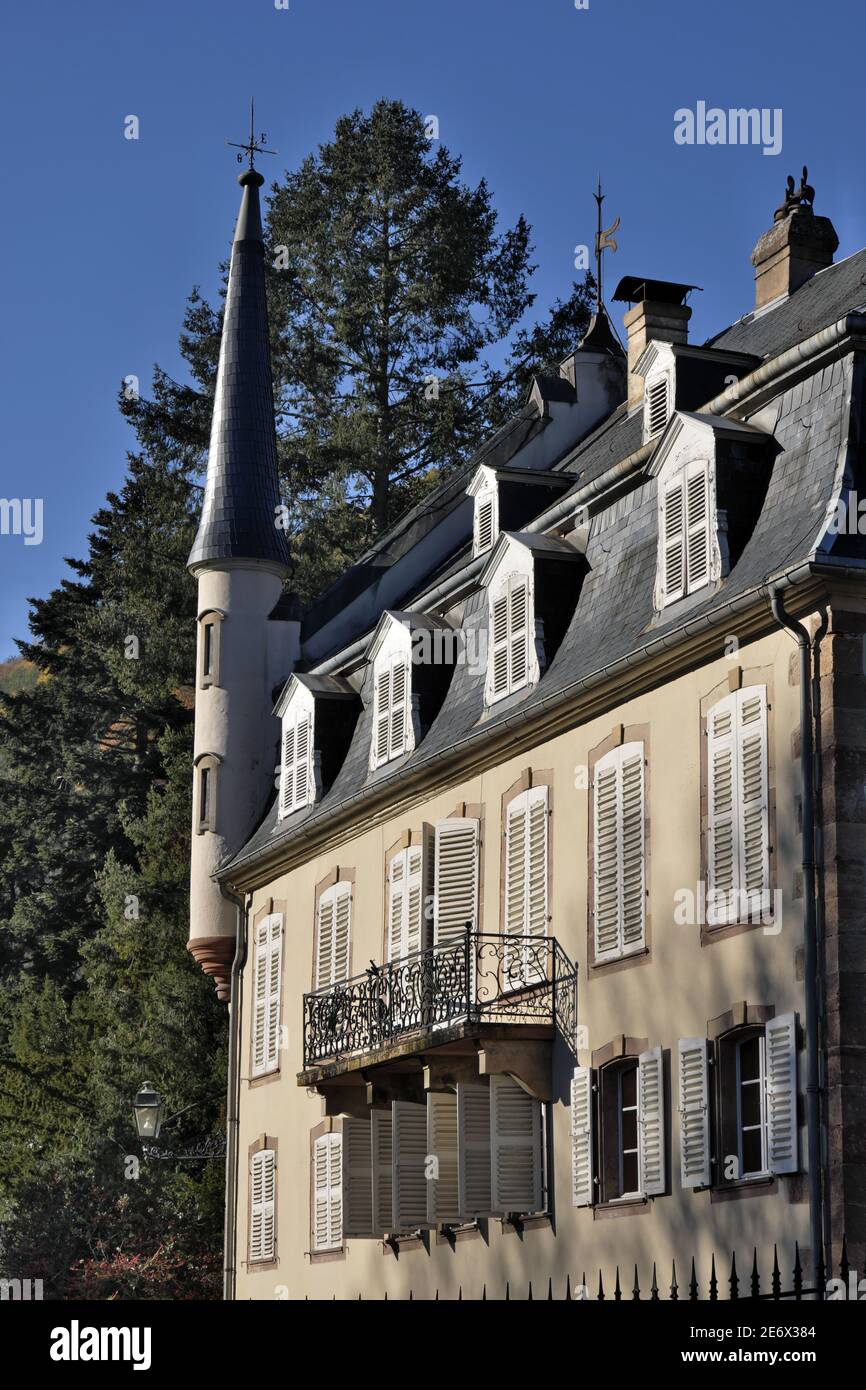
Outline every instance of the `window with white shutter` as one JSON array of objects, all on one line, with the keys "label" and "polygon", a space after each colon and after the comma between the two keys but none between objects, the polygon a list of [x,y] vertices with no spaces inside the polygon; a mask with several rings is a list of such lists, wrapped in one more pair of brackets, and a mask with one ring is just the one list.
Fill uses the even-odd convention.
[{"label": "window with white shutter", "polygon": [[276,1152],[271,1149],[262,1149],[252,1155],[250,1163],[250,1200],[249,1204],[250,1222],[248,1259],[250,1263],[274,1260],[276,1251]]},{"label": "window with white shutter", "polygon": [[657,1046],[640,1054],[638,1061],[638,1102],[639,1190],[644,1197],[664,1194],[666,1181],[664,1087],[662,1048]]},{"label": "window with white shutter", "polygon": [[374,677],[374,713],[372,766],[379,767],[406,752],[411,745],[411,665],[409,655],[403,652],[383,659],[376,663]]},{"label": "window with white shutter", "polygon": [[350,881],[341,881],[320,892],[318,905],[316,943],[315,988],[320,989],[344,982],[348,979],[353,885]]},{"label": "window with white shutter", "polygon": [[282,735],[282,754],[279,805],[281,819],[312,802],[314,794],[313,757],[313,715],[310,710],[284,717]]},{"label": "window with white shutter", "polygon": [[529,577],[525,575],[511,573],[491,592],[489,614],[489,647],[490,651],[487,684],[487,702],[492,703],[525,686],[529,680],[534,648],[534,619]]},{"label": "window with white shutter", "polygon": [[678,1039],[678,1077],[680,1124],[681,1183],[684,1188],[700,1188],[708,1186],[711,1180],[708,1061],[706,1038],[695,1037]]},{"label": "window with white shutter", "polygon": [[395,1234],[404,1234],[429,1225],[427,1199],[427,1107],[423,1103],[392,1101],[392,1205],[393,1211],[391,1229]]},{"label": "window with white shutter", "polygon": [[765,1025],[749,1025],[733,1029],[717,1040],[720,1104],[718,1146],[720,1157],[719,1181],[744,1180],[798,1171],[796,1016],[792,1012],[772,1018]]},{"label": "window with white shutter", "polygon": [[283,922],[282,914],[269,914],[254,927],[251,1072],[253,1077],[278,1070]]},{"label": "window with white shutter", "polygon": [[430,944],[427,897],[429,892],[429,857],[424,844],[410,846],[393,854],[388,862],[388,959],[394,961],[427,948]]},{"label": "window with white shutter", "polygon": [[769,865],[769,820],[767,695],[765,686],[752,686],[730,693],[710,709],[707,716],[707,771],[708,793],[707,863],[708,869],[707,918],[710,926],[744,920],[768,911],[770,902]]},{"label": "window with white shutter", "polygon": [[643,742],[629,742],[613,749],[596,763],[593,778],[593,884],[594,960],[596,964],[645,949],[646,892],[645,795],[645,758]]},{"label": "window with white shutter", "polygon": [[542,1104],[509,1076],[496,1074],[490,1077],[491,1187],[491,1211],[498,1215],[539,1213],[545,1202],[543,1163],[544,1148]]},{"label": "window with white shutter", "polygon": [[312,1193],[313,1206],[312,1217],[312,1249],[314,1253],[341,1248],[343,1239],[343,1185],[342,1134],[334,1131],[314,1139],[312,1161],[313,1170]]},{"label": "window with white shutter", "polygon": [[[547,785],[537,785],[519,794],[507,804],[505,831],[505,864],[504,931],[506,935],[533,938],[546,937],[548,920],[549,805]],[[518,985],[543,977],[545,966],[543,953],[528,940],[506,953],[508,984]]]},{"label": "window with white shutter", "polygon": [[458,1081],[457,1092],[459,1217],[464,1221],[474,1220],[492,1214],[491,1169],[492,1151],[491,1147],[490,1088],[489,1084],[463,1083]]},{"label": "window with white shutter", "polygon": [[458,1134],[457,1095],[453,1092],[431,1092],[427,1093],[427,1141],[426,1162],[430,1169],[427,1184],[427,1219],[431,1226],[457,1223],[459,1218],[458,1161]]},{"label": "window with white shutter", "polygon": [[706,458],[693,461],[671,473],[662,472],[659,476],[659,574],[658,591],[662,607],[698,590],[709,582],[711,575],[712,521],[710,465]]},{"label": "window with white shutter", "polygon": [[434,941],[438,946],[461,941],[467,928],[473,931],[477,930],[478,914],[480,836],[480,822],[474,818],[453,818],[437,823],[435,833],[434,904]]}]

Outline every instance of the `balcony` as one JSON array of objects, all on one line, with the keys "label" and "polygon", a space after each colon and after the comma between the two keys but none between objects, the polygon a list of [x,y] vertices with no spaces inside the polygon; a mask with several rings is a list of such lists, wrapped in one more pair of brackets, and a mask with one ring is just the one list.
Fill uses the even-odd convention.
[{"label": "balcony", "polygon": [[393,1059],[415,1055],[474,1037],[549,1039],[558,1034],[573,1050],[576,1024],[576,968],[554,937],[480,934],[469,931],[460,938],[369,969],[347,981],[304,994],[304,1071],[298,1077],[299,1084],[310,1086]]}]

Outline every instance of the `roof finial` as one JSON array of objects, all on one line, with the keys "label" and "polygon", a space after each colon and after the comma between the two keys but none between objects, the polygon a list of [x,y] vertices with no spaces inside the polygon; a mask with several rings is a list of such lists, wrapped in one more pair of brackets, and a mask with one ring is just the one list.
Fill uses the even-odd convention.
[{"label": "roof finial", "polygon": [[789,174],[786,181],[786,188],[784,202],[775,210],[774,219],[777,223],[792,213],[798,211],[812,211],[815,194],[815,190],[808,182],[808,169],[804,164],[799,188],[795,188],[794,177]]},{"label": "roof finial", "polygon": [[[226,141],[227,145],[246,152],[249,160],[249,170],[253,171],[255,167],[254,162],[255,153],[265,153],[277,155],[277,151],[265,147],[267,136],[265,132],[260,133],[257,141],[255,137],[254,120],[254,100],[251,96],[250,107],[250,124],[249,139],[247,143],[241,144],[236,142]],[[239,153],[236,158],[239,163],[243,163],[243,154]]]},{"label": "roof finial", "polygon": [[608,229],[602,230],[602,206],[605,196],[602,192],[600,173],[597,177],[597,190],[594,196],[597,206],[597,231],[595,239],[596,279],[596,313],[600,315],[603,311],[603,286],[602,282],[603,266],[603,251],[607,249],[615,253],[618,247],[613,235],[619,228],[621,219],[617,217]]}]

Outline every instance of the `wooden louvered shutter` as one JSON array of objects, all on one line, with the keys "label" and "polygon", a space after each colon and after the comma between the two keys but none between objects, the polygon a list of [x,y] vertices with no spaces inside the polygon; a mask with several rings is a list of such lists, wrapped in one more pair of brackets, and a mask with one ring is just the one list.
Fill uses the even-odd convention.
[{"label": "wooden louvered shutter", "polygon": [[397,851],[391,858],[389,868],[388,921],[388,950],[389,960],[395,961],[405,954],[404,941],[404,923],[405,919],[407,850]]},{"label": "wooden louvered shutter", "polygon": [[407,711],[409,692],[409,667],[404,658],[399,658],[393,665],[391,669],[390,736],[389,757],[393,758],[404,752],[406,747]]},{"label": "wooden louvered shutter", "polygon": [[645,942],[645,845],[644,748],[641,742],[630,742],[614,749],[596,764],[594,786],[594,957],[597,963],[643,947]]},{"label": "wooden louvered shutter", "polygon": [[472,1220],[490,1215],[492,1211],[491,1158],[490,1085],[458,1082],[457,1089],[459,1214],[462,1220]]},{"label": "wooden louvered shutter", "polygon": [[529,588],[527,579],[514,576],[509,582],[509,691],[519,689],[526,682],[528,671],[529,641]]},{"label": "wooden louvered shutter", "polygon": [[709,579],[710,547],[709,470],[707,461],[696,461],[687,467],[685,475],[686,548],[687,592],[692,592],[706,584]]},{"label": "wooden louvered shutter", "polygon": [[743,909],[755,914],[769,907],[769,846],[767,717],[766,686],[754,686],[737,691],[737,785],[739,845],[738,886],[744,898]]},{"label": "wooden louvered shutter", "polygon": [[335,893],[335,913],[333,967],[332,978],[334,983],[343,983],[349,978],[349,958],[351,931],[352,888],[350,882],[336,884]]},{"label": "wooden louvered shutter", "polygon": [[435,832],[434,898],[435,903],[434,938],[436,944],[445,944],[462,939],[467,927],[472,931],[477,930],[479,862],[479,839],[480,823],[476,818],[448,819],[438,823]]},{"label": "wooden louvered shutter", "polygon": [[458,1168],[458,1135],[457,1096],[452,1092],[427,1092],[427,1161],[435,1160],[427,1186],[427,1219],[431,1226],[457,1222],[459,1217]]},{"label": "wooden louvered shutter", "polygon": [[507,585],[492,601],[491,614],[492,647],[491,662],[491,696],[496,698],[507,693],[509,686],[509,624],[508,613],[509,603]]},{"label": "wooden louvered shutter", "polygon": [[347,881],[342,881],[321,892],[319,900],[317,931],[316,988],[326,988],[334,984],[344,982],[348,977],[348,968],[351,920],[352,885]]},{"label": "wooden louvered shutter", "polygon": [[294,796],[295,754],[295,725],[290,725],[283,730],[283,744],[282,767],[280,790],[280,815],[286,815],[292,810]]},{"label": "wooden louvered shutter", "polygon": [[273,913],[258,923],[255,929],[253,1009],[251,1074],[256,1075],[275,1069],[278,1058],[282,942],[282,916]]},{"label": "wooden louvered shutter", "polygon": [[273,1260],[275,1252],[276,1184],[276,1156],[274,1151],[265,1149],[258,1152],[252,1156],[250,1171],[250,1211],[249,1262]]},{"label": "wooden louvered shutter", "polygon": [[342,1232],[345,1237],[367,1238],[374,1234],[373,1219],[373,1197],[371,1131],[371,1120],[352,1117],[343,1117],[342,1125]]},{"label": "wooden louvered shutter", "polygon": [[266,920],[269,924],[267,1000],[267,1035],[265,1065],[266,1072],[275,1069],[278,1063],[279,1047],[279,1027],[281,984],[282,940],[282,916],[273,914]]},{"label": "wooden louvered shutter", "polygon": [[790,1013],[773,1018],[765,1026],[767,1143],[768,1166],[775,1175],[797,1172],[797,1075],[796,1052],[796,1014]]},{"label": "wooden louvered shutter", "polygon": [[708,1186],[711,1180],[708,1063],[706,1038],[682,1038],[678,1040],[680,1129],[681,1145],[681,1183],[684,1188],[698,1188]]},{"label": "wooden louvered shutter", "polygon": [[312,721],[309,716],[304,716],[297,723],[295,733],[295,780],[294,807],[298,808],[307,805],[310,799]]},{"label": "wooden louvered shutter", "polygon": [[714,705],[707,715],[708,821],[708,894],[707,913],[709,926],[735,920],[739,870],[739,843],[737,781],[737,692],[733,692]]},{"label": "wooden louvered shutter", "polygon": [[420,951],[427,946],[425,899],[424,856],[423,848],[419,845],[410,847],[406,852],[406,871],[404,946],[402,954],[410,955]]},{"label": "wooden louvered shutter", "polygon": [[342,1178],[342,1136],[335,1132],[318,1137],[314,1142],[313,1163],[313,1250],[337,1249],[342,1245],[342,1209],[343,1201]]},{"label": "wooden louvered shutter", "polygon": [[507,1075],[495,1075],[490,1078],[492,1175],[492,1210],[496,1214],[540,1212],[543,1202],[541,1104]]},{"label": "wooden louvered shutter", "polygon": [[494,505],[492,497],[479,498],[476,503],[475,514],[475,555],[480,554],[489,549],[493,542],[494,534]]},{"label": "wooden louvered shutter", "polygon": [[427,1212],[427,1183],[426,1166],[427,1144],[427,1105],[412,1102],[392,1101],[392,1195],[393,1215],[392,1230],[397,1233],[405,1233],[428,1225]]},{"label": "wooden louvered shutter", "polygon": [[595,1200],[594,1185],[593,1120],[593,1073],[590,1067],[576,1066],[571,1083],[572,1198],[573,1206],[593,1206]]},{"label": "wooden louvered shutter", "polygon": [[372,1225],[375,1234],[383,1234],[390,1231],[393,1225],[393,1182],[392,1113],[390,1109],[372,1109],[371,1115],[372,1195]]},{"label": "wooden louvered shutter", "polygon": [[665,1190],[665,1133],[663,1064],[661,1047],[657,1046],[640,1054],[638,1061],[638,1130],[640,1191],[645,1196],[661,1195]]},{"label": "wooden louvered shutter", "polygon": [[668,401],[669,393],[668,378],[665,376],[648,385],[646,399],[647,436],[652,437],[660,433],[666,426],[668,419]]},{"label": "wooden louvered shutter", "polygon": [[526,929],[530,936],[543,936],[547,934],[548,911],[548,786],[540,785],[529,790],[527,794],[527,863],[526,882],[527,886]]},{"label": "wooden louvered shutter", "polygon": [[665,487],[662,510],[663,542],[663,587],[664,601],[668,603],[682,597],[685,592],[686,572],[684,499],[684,484],[682,478]]},{"label": "wooden louvered shutter", "polygon": [[388,761],[390,740],[391,672],[390,667],[384,666],[375,676],[375,697],[374,762],[377,766]]}]

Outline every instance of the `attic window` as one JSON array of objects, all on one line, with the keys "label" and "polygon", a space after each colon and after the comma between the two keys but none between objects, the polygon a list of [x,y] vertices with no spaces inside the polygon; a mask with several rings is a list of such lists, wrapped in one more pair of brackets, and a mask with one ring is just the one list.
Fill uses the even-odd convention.
[{"label": "attic window", "polygon": [[670,376],[666,373],[646,383],[644,415],[644,441],[654,438],[664,430],[668,422],[670,411]]},{"label": "attic window", "polygon": [[373,724],[371,744],[370,766],[373,770],[395,759],[414,748],[417,699],[413,691],[412,636],[408,623],[394,619],[386,629],[380,645],[373,658]]},{"label": "attic window", "polygon": [[296,708],[283,719],[280,794],[280,817],[282,818],[307,805],[313,800],[313,712],[311,708]]},{"label": "attic window", "polygon": [[530,671],[530,631],[532,631],[534,649],[534,623],[529,575],[512,573],[504,578],[491,593],[489,615],[488,705],[523,687],[528,683]]}]

